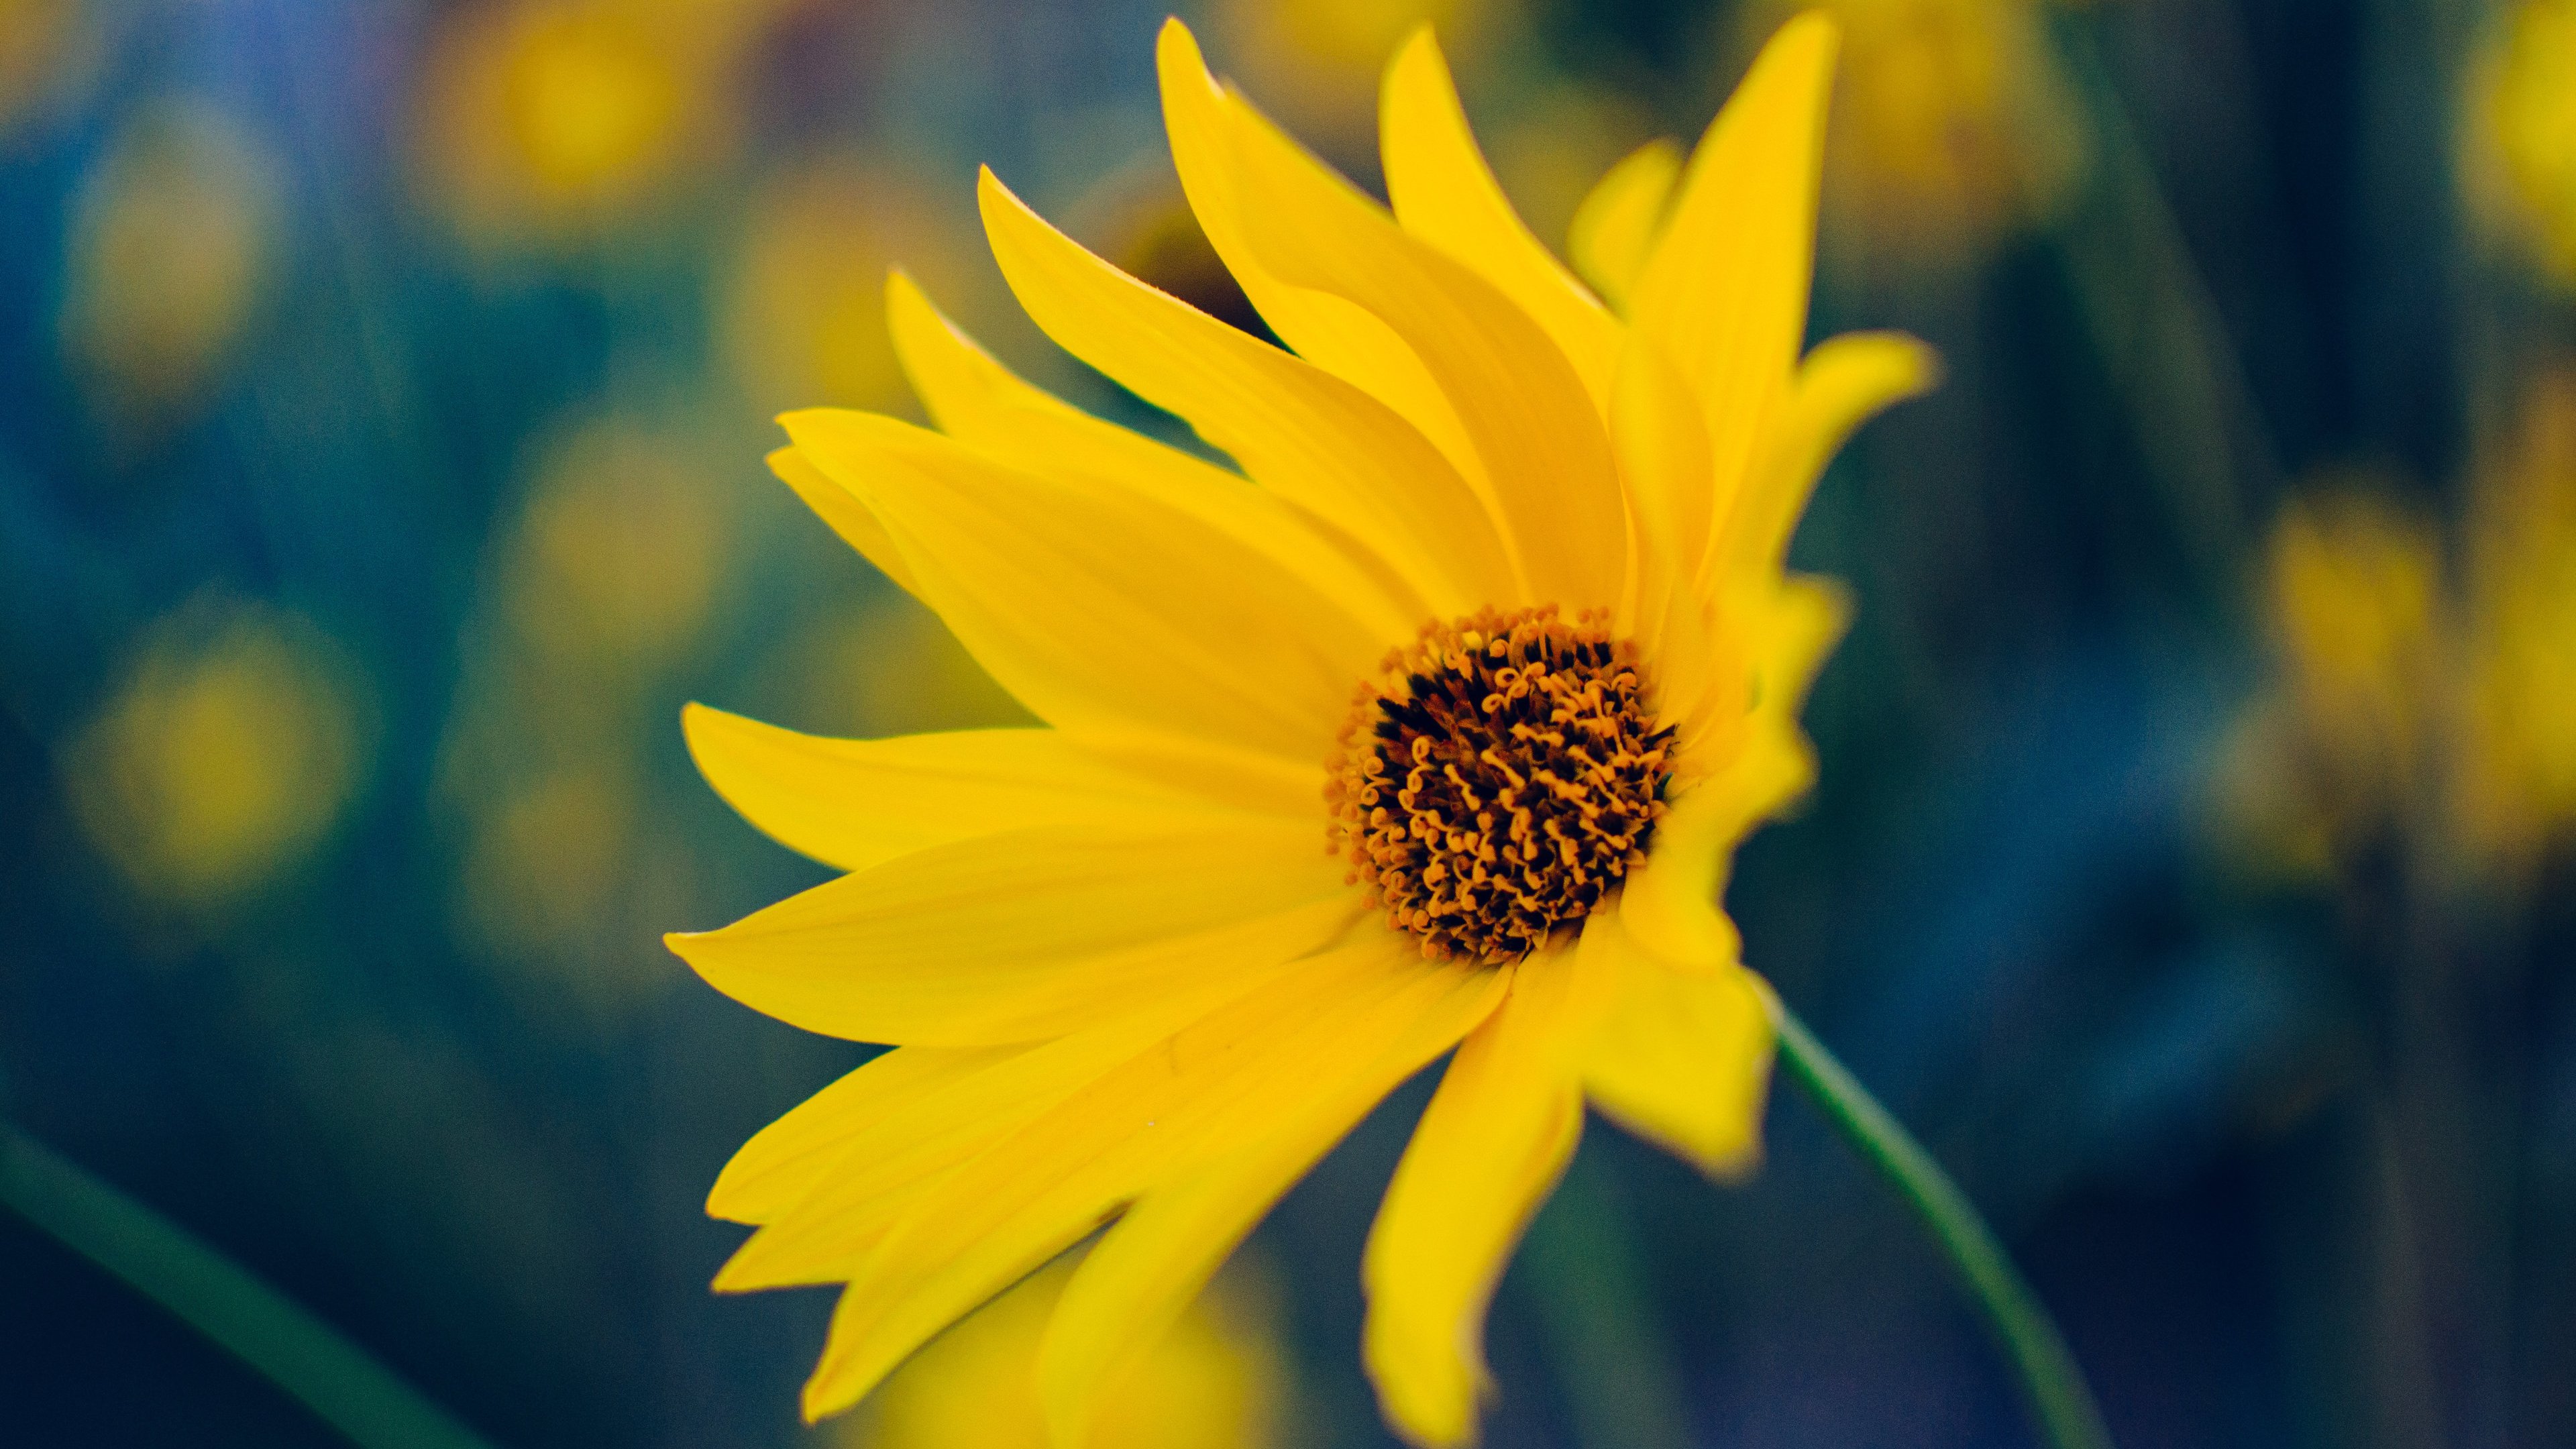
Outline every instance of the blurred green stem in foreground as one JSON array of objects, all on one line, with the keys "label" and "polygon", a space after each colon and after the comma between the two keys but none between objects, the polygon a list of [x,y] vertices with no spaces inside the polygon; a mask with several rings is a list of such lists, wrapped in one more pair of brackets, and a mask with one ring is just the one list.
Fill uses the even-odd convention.
[{"label": "blurred green stem in foreground", "polygon": [[487,1449],[483,1441],[331,1327],[183,1229],[10,1126],[0,1123],[0,1203],[200,1330],[364,1449]]},{"label": "blurred green stem in foreground", "polygon": [[1957,1265],[2018,1372],[2049,1443],[2057,1449],[2113,1449],[2099,1409],[2059,1331],[1980,1214],[1930,1154],[1812,1034],[1785,1004],[1774,1003],[1781,1061],[1788,1074],[1815,1100],[1848,1141],[1878,1169],[1920,1214]]}]

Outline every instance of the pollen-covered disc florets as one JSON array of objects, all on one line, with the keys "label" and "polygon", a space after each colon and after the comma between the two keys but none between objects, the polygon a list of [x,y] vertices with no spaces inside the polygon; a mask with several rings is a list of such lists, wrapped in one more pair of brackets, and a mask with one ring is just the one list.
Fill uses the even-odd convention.
[{"label": "pollen-covered disc florets", "polygon": [[1417,935],[1427,956],[1499,964],[1522,957],[1601,905],[1642,855],[1663,805],[1672,730],[1655,728],[1650,687],[1630,645],[1614,639],[1598,614],[1567,624],[1551,606],[1509,614],[1492,611],[1426,628],[1413,646],[1390,653],[1381,680],[1363,685],[1330,771],[1333,849],[1346,852],[1392,926]]}]

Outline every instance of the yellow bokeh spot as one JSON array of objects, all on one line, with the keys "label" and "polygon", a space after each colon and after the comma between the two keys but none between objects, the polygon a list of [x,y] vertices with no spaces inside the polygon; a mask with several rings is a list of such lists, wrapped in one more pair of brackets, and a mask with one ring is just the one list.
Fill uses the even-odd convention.
[{"label": "yellow bokeh spot", "polygon": [[2529,388],[2501,450],[2478,474],[2455,576],[2445,571],[2441,537],[2425,522],[2391,509],[2372,488],[2333,486],[2284,511],[2268,550],[2268,609],[2282,664],[2275,686],[2239,722],[2218,762],[2217,781],[2240,838],[2269,869],[2316,875],[2379,841],[2402,836],[2425,858],[2508,887],[2526,883],[2543,852],[2576,834],[2576,368],[2543,373]]},{"label": "yellow bokeh spot", "polygon": [[631,785],[611,770],[578,766],[529,783],[493,801],[477,823],[467,854],[461,900],[468,913],[471,933],[487,945],[511,952],[542,952],[566,947],[597,931],[623,887],[635,814]]},{"label": "yellow bokeh spot", "polygon": [[556,15],[541,18],[505,56],[499,81],[503,123],[537,190],[556,198],[608,197],[636,184],[667,149],[679,122],[682,87],[673,70],[641,34],[597,18]]},{"label": "yellow bokeh spot", "polygon": [[2564,284],[2576,284],[2576,0],[2523,0],[2494,29],[2470,68],[2462,168],[2473,205],[2492,226],[2518,236],[2548,272]]},{"label": "yellow bokeh spot", "polygon": [[[2086,155],[2071,91],[2046,37],[2044,0],[1826,0],[1844,31],[1827,151],[1827,204],[1858,221],[1851,241],[1873,253],[1938,262],[1962,259],[2002,234],[2041,218],[2064,197],[2083,170]],[[1796,6],[1756,7],[1764,34]]]},{"label": "yellow bokeh spot", "polygon": [[2465,649],[2467,750],[2461,803],[2462,829],[2473,842],[2501,856],[2526,857],[2547,839],[2576,825],[2576,371],[2562,370],[2541,376],[2530,388],[2513,442],[2500,467],[2481,482],[2467,556],[2470,629]]},{"label": "yellow bokeh spot", "polygon": [[720,300],[727,354],[752,404],[768,411],[794,406],[843,405],[902,411],[911,399],[889,339],[883,306],[888,270],[899,265],[913,272],[942,307],[956,312],[969,301],[948,261],[970,243],[923,185],[892,167],[839,157],[781,177],[755,199]]},{"label": "yellow bokeh spot", "polygon": [[307,853],[347,807],[361,774],[363,702],[353,673],[340,652],[307,621],[256,607],[208,603],[185,609],[153,630],[104,708],[63,753],[67,791],[81,827],[141,896],[183,907],[212,906],[244,894]]},{"label": "yellow bokeh spot", "polygon": [[[839,1435],[847,1449],[1050,1449],[1034,1376],[1040,1341],[1072,1268],[1060,1264],[1035,1276],[944,1333],[888,1380]],[[1284,1385],[1276,1351],[1246,1297],[1222,1282],[1188,1312],[1126,1382],[1104,1396],[1104,1412],[1091,1442],[1120,1449],[1266,1449],[1278,1442]]]},{"label": "yellow bokeh spot", "polygon": [[2337,788],[2356,810],[2366,802],[2414,803],[2432,727],[2431,704],[2438,686],[2442,643],[2440,546],[2432,528],[2360,491],[2346,491],[2291,507],[2275,530],[2267,562],[2273,624],[2304,719]]},{"label": "yellow bokeh spot", "polygon": [[689,449],[651,432],[614,419],[575,430],[545,450],[508,558],[505,596],[517,634],[557,667],[592,673],[670,659],[694,643],[707,622],[730,551],[732,521],[713,493],[708,470],[694,465]]},{"label": "yellow bokeh spot", "polygon": [[687,895],[683,854],[655,829],[644,746],[670,717],[656,694],[704,642],[744,539],[734,491],[690,434],[670,420],[611,415],[570,423],[530,456],[523,508],[499,530],[477,616],[465,630],[463,678],[440,751],[438,786],[457,834],[454,925],[533,1012],[563,1012],[582,1027],[616,1020],[673,980],[666,955],[649,948],[651,928]]},{"label": "yellow bokeh spot", "polygon": [[632,218],[697,176],[730,140],[725,90],[736,58],[739,23],[718,23],[721,7],[695,9],[602,0],[533,0],[529,3],[460,9],[431,48],[419,103],[418,144],[431,187],[469,238],[480,242],[577,240]]},{"label": "yellow bokeh spot", "polygon": [[173,106],[148,113],[129,127],[84,185],[72,215],[59,333],[66,359],[121,422],[151,418],[199,401],[234,348],[258,301],[274,245],[276,196],[273,167],[240,130],[216,111]]}]

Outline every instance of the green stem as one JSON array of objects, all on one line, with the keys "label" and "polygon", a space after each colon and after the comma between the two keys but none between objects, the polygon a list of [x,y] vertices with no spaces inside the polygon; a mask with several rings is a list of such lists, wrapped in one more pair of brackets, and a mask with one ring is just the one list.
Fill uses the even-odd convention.
[{"label": "green stem", "polygon": [[1792,1078],[1813,1098],[1853,1147],[1872,1163],[1919,1213],[1953,1259],[2021,1379],[2039,1423],[2054,1449],[2113,1449],[2098,1407],[2059,1331],[1976,1208],[1928,1152],[1813,1035],[1783,1003],[1774,1006],[1782,1064]]},{"label": "green stem", "polygon": [[486,1449],[481,1439],[335,1330],[182,1228],[13,1128],[0,1124],[0,1204],[174,1313],[257,1371],[364,1449]]}]

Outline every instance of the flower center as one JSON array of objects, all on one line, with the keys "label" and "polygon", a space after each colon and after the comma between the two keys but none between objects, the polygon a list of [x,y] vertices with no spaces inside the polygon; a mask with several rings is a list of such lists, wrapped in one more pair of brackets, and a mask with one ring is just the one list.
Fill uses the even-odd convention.
[{"label": "flower center", "polygon": [[1330,771],[1331,840],[1396,928],[1413,933],[1428,957],[1499,965],[1520,958],[1602,905],[1643,853],[1663,805],[1672,730],[1654,728],[1649,688],[1629,643],[1613,639],[1597,614],[1568,625],[1551,606],[1505,614],[1493,610],[1427,627],[1411,647],[1390,652],[1380,681],[1363,685]]}]

